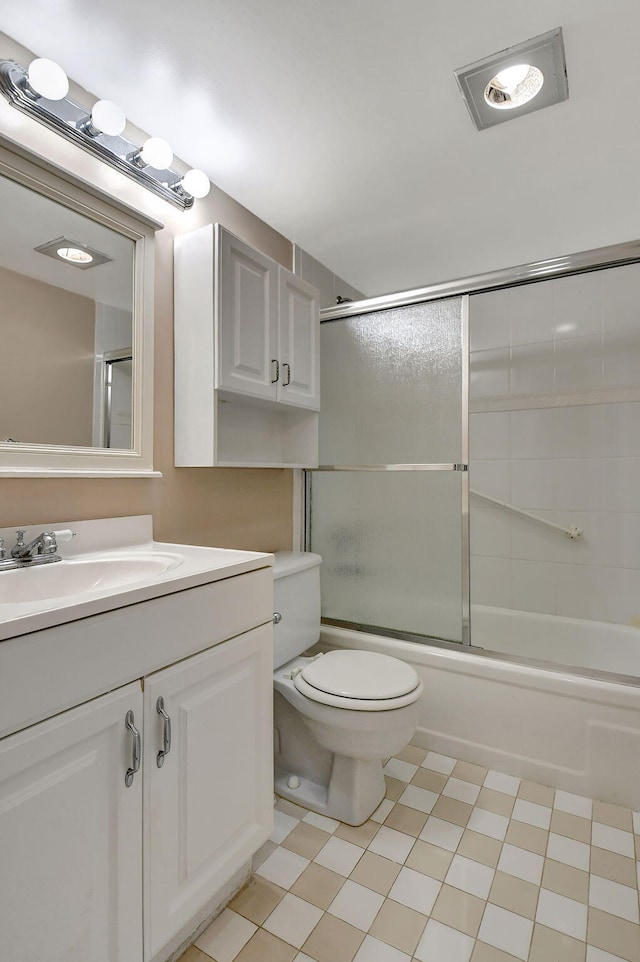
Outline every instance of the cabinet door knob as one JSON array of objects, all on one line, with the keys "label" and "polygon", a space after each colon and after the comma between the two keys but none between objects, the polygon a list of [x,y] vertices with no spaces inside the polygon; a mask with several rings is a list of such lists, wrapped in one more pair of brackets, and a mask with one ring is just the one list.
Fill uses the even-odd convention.
[{"label": "cabinet door knob", "polygon": [[156,760],[158,769],[163,766],[165,758],[169,753],[171,749],[171,720],[165,708],[164,699],[161,695],[157,700],[156,705],[156,710],[163,720],[163,749],[158,752]]},{"label": "cabinet door knob", "polygon": [[283,382],[283,386],[288,386],[291,382],[291,369],[290,364],[285,362],[282,366],[286,368],[287,374],[287,380]]},{"label": "cabinet door knob", "polygon": [[125,725],[133,737],[133,744],[132,765],[127,771],[125,775],[125,785],[129,788],[132,784],[135,773],[139,771],[141,760],[141,738],[140,733],[134,723],[134,714],[132,710],[128,710],[125,719]]},{"label": "cabinet door knob", "polygon": [[277,359],[272,359],[271,363],[275,365],[275,377],[272,377],[271,382],[273,384],[278,382],[279,378],[280,365]]}]

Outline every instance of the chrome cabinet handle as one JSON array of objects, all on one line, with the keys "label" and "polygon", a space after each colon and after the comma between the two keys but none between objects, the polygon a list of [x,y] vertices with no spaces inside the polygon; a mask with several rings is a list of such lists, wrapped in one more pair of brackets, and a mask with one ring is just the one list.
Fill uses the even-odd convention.
[{"label": "chrome cabinet handle", "polygon": [[157,700],[156,705],[156,710],[163,720],[163,749],[157,753],[157,767],[160,768],[163,766],[165,758],[169,753],[171,749],[171,720],[165,708],[164,699],[161,695]]},{"label": "chrome cabinet handle", "polygon": [[280,365],[278,359],[272,359],[271,363],[276,365],[275,372],[275,377],[272,378],[271,383],[277,383],[279,379]]},{"label": "chrome cabinet handle", "polygon": [[282,366],[287,369],[287,380],[283,382],[283,386],[288,386],[291,382],[291,368],[289,363],[284,362]]},{"label": "chrome cabinet handle", "polygon": [[134,720],[134,714],[132,710],[128,710],[125,719],[125,725],[133,737],[133,745],[132,766],[127,771],[125,775],[125,785],[128,787],[132,786],[134,774],[139,771],[141,760],[141,738],[139,730],[135,727]]}]

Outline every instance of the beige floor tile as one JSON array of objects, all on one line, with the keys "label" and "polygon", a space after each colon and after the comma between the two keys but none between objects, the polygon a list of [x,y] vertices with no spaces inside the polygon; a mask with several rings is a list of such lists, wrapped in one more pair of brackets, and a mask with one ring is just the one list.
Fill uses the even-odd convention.
[{"label": "beige floor tile", "polygon": [[425,825],[427,818],[426,814],[417,810],[409,808],[398,803],[394,807],[385,821],[384,824],[399,831],[417,838]]},{"label": "beige floor tile", "polygon": [[545,806],[551,807],[553,804],[555,793],[554,789],[531,781],[523,780],[520,784],[518,797],[531,802]]},{"label": "beige floor tile", "polygon": [[281,844],[282,848],[285,848],[311,860],[315,857],[331,837],[329,833],[303,822],[301,822],[284,840]]},{"label": "beige floor tile", "polygon": [[471,830],[467,829],[464,833],[457,849],[457,853],[494,868],[497,866],[499,860],[502,847],[502,842],[496,839],[475,832]]},{"label": "beige floor tile", "polygon": [[551,818],[550,831],[578,841],[590,844],[591,840],[591,820],[561,811],[554,809]]},{"label": "beige floor tile", "polygon": [[539,887],[531,883],[501,872],[496,872],[488,901],[503,908],[532,920],[535,916],[539,893]]},{"label": "beige floor tile", "polygon": [[640,962],[640,926],[616,917],[595,908],[589,908],[587,943],[613,955],[631,962]]},{"label": "beige floor tile", "polygon": [[302,952],[318,962],[351,962],[364,938],[365,933],[345,922],[333,916],[326,914],[320,921],[302,947]]},{"label": "beige floor tile", "polygon": [[590,869],[592,874],[626,885],[633,887],[637,886],[637,878],[636,867],[634,859],[592,846]]},{"label": "beige floor tile", "polygon": [[308,812],[308,810],[288,800],[282,798],[278,798],[275,805],[275,809],[291,816],[301,820]]},{"label": "beige floor tile", "polygon": [[424,841],[418,840],[414,846],[405,864],[408,867],[436,879],[443,881],[453,858],[453,853]]},{"label": "beige floor tile", "polygon": [[477,942],[473,951],[470,962],[517,962],[515,957],[483,942]]},{"label": "beige floor tile", "polygon": [[258,929],[250,940],[236,957],[235,962],[292,962],[297,952],[295,948],[262,929]]},{"label": "beige floor tile", "polygon": [[391,900],[385,900],[368,933],[405,953],[412,955],[419,941],[427,922],[427,917],[416,911]]},{"label": "beige floor tile", "polygon": [[275,850],[279,846],[270,840],[269,840],[263,844],[253,857],[252,864],[254,873],[262,864]]},{"label": "beige floor tile", "polygon": [[287,892],[270,881],[259,876],[254,876],[246,887],[241,890],[229,904],[229,908],[258,925],[261,925]]},{"label": "beige floor tile", "polygon": [[385,797],[393,801],[397,801],[406,788],[406,783],[389,776],[384,776],[385,778],[386,788]]},{"label": "beige floor tile", "polygon": [[316,863],[312,863],[306,868],[292,887],[290,892],[323,909],[327,909],[333,899],[344,883],[344,877]]},{"label": "beige floor tile", "polygon": [[368,821],[357,827],[343,824],[335,831],[334,835],[361,847],[366,848],[380,828],[378,822]]},{"label": "beige floor tile", "polygon": [[511,816],[515,802],[515,798],[500,792],[486,788],[482,788],[476,801],[476,807],[502,815]]},{"label": "beige floor tile", "polygon": [[545,855],[548,841],[548,833],[546,830],[517,821],[512,821],[509,825],[505,839],[506,842],[539,855]]},{"label": "beige floor tile", "polygon": [[350,876],[351,880],[359,883],[382,895],[386,896],[394,883],[402,866],[383,857],[370,852],[365,852]]},{"label": "beige floor tile", "polygon": [[412,764],[420,765],[427,753],[427,750],[411,744],[404,748],[401,752],[397,753],[395,757]]},{"label": "beige floor tile", "polygon": [[552,929],[536,924],[534,930],[528,962],[585,962],[586,947],[585,943]]},{"label": "beige floor tile", "polygon": [[593,820],[626,831],[633,831],[632,814],[630,810],[614,805],[603,802],[594,801],[593,806]]},{"label": "beige floor tile", "polygon": [[421,788],[440,794],[445,785],[448,780],[448,776],[442,774],[425,768],[419,768],[413,778],[411,783]]},{"label": "beige floor tile", "polygon": [[558,894],[586,904],[588,903],[589,873],[566,864],[549,859],[545,859],[541,886]]},{"label": "beige floor tile", "polygon": [[211,957],[205,954],[194,945],[193,945],[180,957],[179,962],[211,962]]},{"label": "beige floor tile", "polygon": [[473,805],[445,796],[440,796],[432,810],[431,815],[465,828],[473,810]]},{"label": "beige floor tile", "polygon": [[447,885],[443,886],[431,914],[437,920],[475,938],[478,931],[486,903],[482,899]]},{"label": "beige floor tile", "polygon": [[478,785],[482,785],[489,769],[468,762],[458,761],[452,772],[452,776],[464,780],[471,782]]}]

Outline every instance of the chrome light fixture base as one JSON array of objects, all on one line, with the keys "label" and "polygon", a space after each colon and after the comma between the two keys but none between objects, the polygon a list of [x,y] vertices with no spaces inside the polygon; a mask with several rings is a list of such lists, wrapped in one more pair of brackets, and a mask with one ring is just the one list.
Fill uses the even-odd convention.
[{"label": "chrome light fixture base", "polygon": [[128,158],[139,154],[140,147],[121,136],[111,136],[95,130],[90,123],[90,111],[67,97],[57,100],[49,100],[31,91],[26,70],[16,61],[2,60],[0,64],[0,90],[10,104],[111,166],[173,205],[183,210],[191,208],[195,199],[181,188],[182,175],[171,169],[158,170],[149,166],[140,166]]},{"label": "chrome light fixture base", "polygon": [[[461,92],[472,119],[479,131],[567,99],[569,95],[562,29],[558,28],[506,49],[454,71]],[[485,91],[500,72],[520,64],[529,65],[542,73],[544,80],[535,96],[513,109],[495,109],[498,104],[491,105],[485,98]]]}]

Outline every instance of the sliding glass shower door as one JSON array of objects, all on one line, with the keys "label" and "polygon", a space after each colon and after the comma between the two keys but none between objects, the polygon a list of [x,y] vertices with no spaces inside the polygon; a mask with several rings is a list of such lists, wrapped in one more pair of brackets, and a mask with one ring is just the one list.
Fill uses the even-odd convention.
[{"label": "sliding glass shower door", "polygon": [[321,570],[323,619],[391,633],[468,643],[467,419],[467,297],[457,297],[331,319],[321,325],[322,410],[320,417],[320,468],[309,475],[307,545],[325,559]]}]

